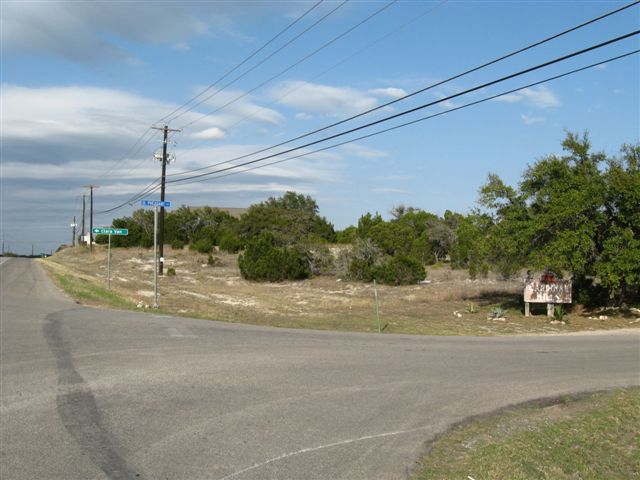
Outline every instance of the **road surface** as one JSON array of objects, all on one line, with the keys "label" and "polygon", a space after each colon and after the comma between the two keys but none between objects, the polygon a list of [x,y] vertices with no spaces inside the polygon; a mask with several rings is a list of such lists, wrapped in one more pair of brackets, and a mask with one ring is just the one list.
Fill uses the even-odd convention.
[{"label": "road surface", "polygon": [[636,333],[574,336],[475,338],[358,334],[263,328],[131,312],[121,312],[83,307],[66,298],[54,287],[35,261],[14,258],[1,265],[1,478],[6,479],[332,479],[404,479],[430,439],[465,418],[536,398],[640,384],[640,335]]}]

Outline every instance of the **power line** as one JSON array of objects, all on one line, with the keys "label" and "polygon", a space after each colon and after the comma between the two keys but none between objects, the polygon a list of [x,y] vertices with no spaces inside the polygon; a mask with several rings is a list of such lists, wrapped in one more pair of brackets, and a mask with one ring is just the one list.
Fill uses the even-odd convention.
[{"label": "power line", "polygon": [[[638,0],[629,4],[599,16],[544,39],[519,49],[461,73],[440,82],[428,86],[402,97],[356,115],[305,134],[265,148],[221,162],[175,174],[168,175],[168,177],[181,175],[209,169],[221,165],[244,159],[293,142],[328,129],[380,109],[458,78],[481,69],[513,56],[567,34],[581,28],[627,9],[640,3],[640,0]],[[100,213],[106,213],[119,209],[153,191],[154,186],[157,182],[153,182],[144,189],[129,200],[123,203]],[[279,153],[258,159],[256,161],[264,160],[279,155],[293,151],[291,150]],[[445,99],[439,99],[437,103],[447,100]],[[304,146],[297,148],[304,148]]]},{"label": "power line", "polygon": [[[530,88],[578,73],[586,70],[631,56],[640,53],[640,49],[629,52],[560,74],[534,82],[465,104],[397,125],[324,147],[310,152],[306,152],[290,157],[265,164],[259,165],[239,171],[227,171],[229,170],[250,164],[251,162],[226,168],[213,173],[224,173],[213,177],[196,179],[184,183],[185,185],[190,184],[227,177],[233,175],[240,174],[281,163],[308,156],[345,145],[357,141],[369,138],[444,115],[502,97],[525,89]],[[438,102],[446,101],[443,99]],[[151,193],[155,190],[153,190],[147,193]]]},{"label": "power line", "polygon": [[[235,127],[239,124],[265,110],[298,90],[308,83],[321,77],[341,65],[347,62],[358,55],[399,32],[403,29],[419,20],[426,15],[448,2],[450,0],[441,0],[438,4],[430,7],[418,15],[412,17],[407,21],[394,29],[390,31],[334,64],[330,67],[317,74],[309,79],[304,83],[294,88],[289,90],[263,107],[258,108],[251,113],[239,119],[233,124],[224,127],[227,131]],[[184,158],[185,152],[192,151],[208,139],[204,139],[191,145],[183,151],[180,158]],[[200,169],[195,169],[184,173],[197,171]]]},{"label": "power line", "polygon": [[260,83],[260,84],[230,101],[223,105],[180,127],[182,130],[221,110],[227,107],[250,94],[273,80],[281,76],[326,48],[350,33],[382,12],[397,2],[399,0],[391,0],[391,1],[342,33],[327,42],[289,66],[275,75]]},{"label": "power line", "polygon": [[475,72],[529,50],[548,42],[625,10],[640,3],[640,0],[637,0],[629,4],[601,15],[575,26],[499,57],[478,66],[474,67],[443,80],[432,84],[412,92],[408,94],[352,116],[279,143],[226,161],[199,168],[170,175],[171,176],[186,174],[204,170],[228,163],[246,158],[293,142],[321,132],[382,109],[417,95]]},{"label": "power line", "polygon": [[[163,117],[155,123],[159,123],[176,113],[203,95],[217,84],[239,68],[291,28],[306,16],[325,0],[319,0],[315,4],[264,44],[252,53],[198,94]],[[119,164],[138,153],[152,140],[153,136],[148,137],[145,142],[134,151],[135,147],[141,142],[149,132],[153,132],[153,127],[148,127],[122,158],[109,168],[105,175],[109,175]],[[310,29],[310,27],[283,46],[277,50],[274,54],[281,50]],[[124,175],[138,168],[144,160],[144,158],[128,170]],[[173,118],[177,118],[203,102],[199,102]],[[248,73],[255,68],[255,67],[235,79],[234,82]],[[273,55],[272,54],[260,63],[261,64]],[[313,23],[312,27],[316,25],[320,21]],[[227,85],[215,93],[217,93],[229,85]],[[330,13],[338,9],[335,8]],[[322,20],[329,15],[325,15]]]},{"label": "power line", "polygon": [[[295,159],[311,155],[361,140],[369,138],[398,129],[473,106],[511,94],[577,73],[639,53],[639,49],[576,69],[538,81],[475,101],[436,113],[368,134],[315,150],[265,164],[256,166],[240,171],[234,171],[210,178],[217,179],[263,168]],[[207,178],[183,183],[190,184],[205,181],[211,179]]]},{"label": "power line", "polygon": [[[285,33],[320,5],[325,0],[319,0],[301,15],[256,50],[246,57],[223,75],[199,93],[184,103],[162,118],[156,123],[167,122],[171,121],[198,106],[201,102],[197,103],[178,115],[174,116],[173,115],[189,105],[191,103],[199,98],[250,60]],[[294,41],[316,25],[329,15],[325,15],[318,21],[281,47],[260,63],[259,65]],[[254,67],[242,75],[243,76],[250,72]],[[204,101],[211,97],[207,97]],[[335,8],[331,13],[336,10]]]},{"label": "power line", "polygon": [[[592,51],[626,39],[639,34],[640,30],[636,30],[631,32],[583,49],[525,69],[499,78],[465,90],[438,100],[432,101],[392,115],[317,140],[263,157],[241,164],[242,165],[252,164],[282,155],[340,137],[375,125],[392,120],[454,98],[462,96],[523,75]],[[168,183],[176,183],[196,178],[208,176],[213,172],[209,172],[168,181]],[[237,165],[226,168],[229,169],[237,168],[240,165]]]}]

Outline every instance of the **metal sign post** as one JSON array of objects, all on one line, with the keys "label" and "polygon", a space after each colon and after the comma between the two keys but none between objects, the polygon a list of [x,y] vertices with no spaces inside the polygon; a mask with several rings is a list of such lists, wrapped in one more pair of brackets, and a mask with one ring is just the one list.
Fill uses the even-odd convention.
[{"label": "metal sign post", "polygon": [[111,279],[111,235],[119,235],[124,236],[128,235],[128,229],[108,228],[95,227],[91,230],[94,235],[104,234],[108,235],[108,261],[107,263],[108,273],[107,286],[110,291]]},{"label": "metal sign post", "polygon": [[[161,207],[167,208],[171,206],[171,201],[146,200],[141,200],[141,206],[146,207],[154,207],[154,248],[153,256],[154,268],[154,302],[153,307],[158,309],[158,289],[157,291],[158,283],[157,284],[158,277],[158,260],[157,255],[158,247],[157,243],[158,225],[158,208]],[[161,258],[161,262],[165,260]]]},{"label": "metal sign post", "polygon": [[153,308],[159,308],[158,302],[157,281],[158,266],[157,257],[157,234],[158,212],[158,208],[156,205],[154,208],[154,301]]},{"label": "metal sign post", "polygon": [[108,290],[110,290],[111,278],[111,234],[109,234],[108,239]]}]

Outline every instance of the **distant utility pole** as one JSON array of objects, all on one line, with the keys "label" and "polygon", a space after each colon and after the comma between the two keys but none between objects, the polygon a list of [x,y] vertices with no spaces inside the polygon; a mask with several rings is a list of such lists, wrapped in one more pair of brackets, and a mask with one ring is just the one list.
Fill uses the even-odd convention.
[{"label": "distant utility pole", "polygon": [[[161,163],[162,163],[161,184],[161,201],[165,201],[165,182],[167,159],[167,148],[168,132],[179,132],[182,130],[176,129],[169,129],[167,125],[163,127],[151,127],[154,129],[163,131],[163,149]],[[162,277],[163,273],[164,257],[163,251],[164,241],[164,222],[165,208],[160,206],[159,233],[159,254],[160,256],[159,273]]]},{"label": "distant utility pole", "polygon": [[86,185],[85,188],[89,188],[90,190],[90,224],[88,234],[90,250],[92,251],[93,247],[92,237],[93,221],[93,191],[95,188],[99,188],[99,186],[95,185]]},{"label": "distant utility pole", "polygon": [[85,199],[86,195],[83,194],[82,199],[82,226],[81,235],[82,241],[84,244],[85,240]]},{"label": "distant utility pole", "polygon": [[76,218],[74,214],[73,220],[71,224],[72,232],[72,247],[75,247],[76,233],[76,229],[77,225],[76,222]]}]

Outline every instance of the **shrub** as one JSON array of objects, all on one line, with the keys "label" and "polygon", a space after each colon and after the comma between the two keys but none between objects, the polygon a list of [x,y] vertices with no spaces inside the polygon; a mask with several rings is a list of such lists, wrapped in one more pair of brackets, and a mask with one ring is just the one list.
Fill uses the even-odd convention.
[{"label": "shrub", "polygon": [[171,245],[172,249],[177,250],[182,250],[184,247],[184,243],[182,240],[178,239],[174,239],[171,243]]},{"label": "shrub", "polygon": [[212,255],[210,253],[207,259],[207,265],[210,266],[217,266],[221,265],[221,262],[218,256],[215,257]]},{"label": "shrub", "polygon": [[241,273],[244,279],[260,281],[272,281],[297,280],[307,278],[311,275],[308,252],[300,248],[291,248],[276,246],[274,236],[270,233],[264,232],[256,239],[248,242],[245,251],[238,259]]},{"label": "shrub", "polygon": [[422,263],[415,259],[404,255],[398,255],[388,260],[373,268],[373,276],[381,283],[393,285],[402,285],[415,284],[426,277],[426,272]]},{"label": "shrub", "polygon": [[230,253],[237,253],[242,247],[242,242],[239,236],[233,232],[227,231],[222,235],[220,239],[219,244],[220,249]]},{"label": "shrub", "polygon": [[176,271],[174,267],[169,267],[167,270],[167,276],[176,276]]},{"label": "shrub", "polygon": [[190,249],[196,251],[200,253],[206,254],[211,252],[213,248],[213,242],[208,238],[201,238],[195,242],[190,245]]}]

